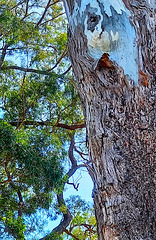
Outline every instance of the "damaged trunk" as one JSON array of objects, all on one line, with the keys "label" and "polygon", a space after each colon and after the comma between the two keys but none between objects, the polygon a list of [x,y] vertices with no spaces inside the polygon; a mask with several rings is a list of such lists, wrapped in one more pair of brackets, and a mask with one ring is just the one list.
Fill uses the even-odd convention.
[{"label": "damaged trunk", "polygon": [[89,147],[89,154],[92,161],[92,168],[94,183],[94,189],[93,194],[97,223],[99,240],[152,240],[156,239],[156,208],[155,201],[156,197],[155,193],[156,175],[154,170],[156,163],[155,158],[156,154],[155,137],[154,135],[156,122],[155,117],[155,85],[156,87],[154,75],[155,69],[154,48],[155,34],[154,11],[154,0],[140,0],[136,1],[132,0],[67,0],[64,1],[69,23],[68,38],[69,52],[73,69],[77,82],[81,101],[86,121]]}]

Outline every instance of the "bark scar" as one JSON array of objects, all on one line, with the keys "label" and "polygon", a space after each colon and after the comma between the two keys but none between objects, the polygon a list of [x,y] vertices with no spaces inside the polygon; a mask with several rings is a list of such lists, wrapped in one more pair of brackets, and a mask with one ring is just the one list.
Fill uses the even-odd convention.
[{"label": "bark scar", "polygon": [[147,73],[146,75],[143,71],[139,70],[139,83],[144,86],[147,87],[149,86],[148,78]]},{"label": "bark scar", "polygon": [[87,28],[89,30],[92,32],[94,32],[96,26],[99,22],[101,18],[101,16],[99,15],[94,14],[96,13],[92,13],[88,12]]},{"label": "bark scar", "polygon": [[109,59],[109,54],[108,53],[104,53],[99,61],[100,65],[104,68],[108,68],[111,69],[115,68],[112,61]]}]

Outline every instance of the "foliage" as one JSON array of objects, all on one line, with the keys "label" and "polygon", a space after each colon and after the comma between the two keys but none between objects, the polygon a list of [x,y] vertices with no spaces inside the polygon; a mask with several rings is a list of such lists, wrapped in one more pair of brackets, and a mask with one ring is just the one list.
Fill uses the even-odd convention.
[{"label": "foliage", "polygon": [[[61,1],[31,0],[26,0],[22,1],[18,0],[0,0],[0,50],[1,54],[0,59],[0,228],[2,239],[24,239],[34,233],[41,234],[48,218],[53,219],[60,214],[65,214],[67,210],[66,205],[58,206],[57,204],[56,195],[62,192],[67,181],[67,173],[71,164],[67,164],[68,145],[73,134],[76,130],[72,131],[59,128],[59,124],[62,123],[66,126],[72,126],[83,123],[83,117],[77,92],[75,88],[75,83],[71,75],[68,56],[66,26],[66,21],[64,17],[64,10]],[[86,223],[92,217],[88,211],[84,217],[81,211],[73,213],[74,218],[72,224],[76,221],[79,225],[81,217]],[[47,218],[39,219],[42,211]],[[73,205],[68,203],[68,206],[71,210]],[[51,233],[50,237],[55,238]],[[81,202],[79,199],[76,204]],[[69,201],[74,201],[74,198]],[[74,228],[74,231],[79,228]],[[62,236],[57,237],[62,239]]]},{"label": "foliage", "polygon": [[[68,228],[69,233],[62,235],[65,237],[63,238],[71,239],[75,239],[74,237],[75,237],[79,239],[79,240],[83,240],[87,239],[94,240],[98,238],[97,236],[96,229],[96,220],[95,218],[93,206],[80,198],[79,196],[71,196],[70,198],[66,200],[68,206],[71,212],[73,217],[71,222]],[[70,233],[74,236],[73,238],[72,236],[68,234]]]},{"label": "foliage", "polygon": [[23,131],[16,131],[4,121],[0,121],[0,160],[1,164],[0,169],[1,174],[0,197],[0,204],[1,208],[0,213],[0,219],[7,230],[7,232],[12,234],[15,237],[21,239],[23,232],[25,229],[25,225],[20,212],[27,215],[35,213],[38,208],[48,209],[52,200],[52,196],[50,192],[51,191],[62,184],[62,170],[58,160],[58,156],[62,158],[59,149],[53,145],[53,152],[50,148],[47,150],[45,135],[41,133],[32,137],[30,132],[27,137],[25,131],[23,136]]}]

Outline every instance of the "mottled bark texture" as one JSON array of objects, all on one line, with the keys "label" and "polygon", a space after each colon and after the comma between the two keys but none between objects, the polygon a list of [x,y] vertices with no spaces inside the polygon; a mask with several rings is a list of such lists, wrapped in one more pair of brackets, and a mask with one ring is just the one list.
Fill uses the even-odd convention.
[{"label": "mottled bark texture", "polygon": [[[94,181],[94,190],[93,194],[97,223],[99,240],[152,240],[156,239],[156,175],[155,169],[156,165],[156,140],[155,136],[156,118],[155,71],[155,51],[154,46],[155,38],[154,1],[132,0],[115,1],[111,0],[107,1],[103,0],[66,0],[65,5],[69,23],[68,36],[69,51],[73,69],[79,89],[79,93],[85,116],[88,135],[89,147],[89,153],[93,163]],[[119,64],[121,59],[122,66]],[[100,55],[103,50],[103,56]]]}]

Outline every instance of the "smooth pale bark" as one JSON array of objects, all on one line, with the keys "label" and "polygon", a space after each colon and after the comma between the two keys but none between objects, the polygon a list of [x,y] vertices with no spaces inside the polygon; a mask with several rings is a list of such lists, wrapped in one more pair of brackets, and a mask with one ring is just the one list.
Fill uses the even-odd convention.
[{"label": "smooth pale bark", "polygon": [[156,141],[155,134],[156,120],[155,67],[155,29],[154,0],[86,0],[68,0],[64,1],[69,23],[68,32],[68,40],[69,52],[73,69],[77,82],[81,101],[85,115],[89,147],[89,154],[93,164],[92,172],[94,181],[94,190],[93,194],[97,223],[99,240],[129,240],[152,240],[156,239],[156,185],[156,175],[155,171],[156,163]]}]

